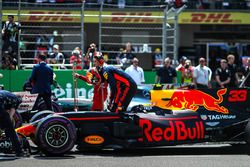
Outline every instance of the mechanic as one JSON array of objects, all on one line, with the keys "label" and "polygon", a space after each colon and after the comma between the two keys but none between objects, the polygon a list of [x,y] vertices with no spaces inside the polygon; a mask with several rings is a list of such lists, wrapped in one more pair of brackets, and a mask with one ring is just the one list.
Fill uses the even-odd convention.
[{"label": "mechanic", "polygon": [[107,97],[107,86],[108,86],[107,82],[102,82],[101,77],[98,72],[96,68],[97,67],[93,67],[86,72],[86,76],[81,75],[77,73],[76,72],[74,77],[78,78],[89,84],[90,84],[94,85],[94,89],[93,104],[91,108],[92,111],[103,111],[104,109],[104,102],[106,101]]},{"label": "mechanic", "polygon": [[6,137],[9,138],[12,144],[15,151],[17,157],[20,157],[24,155],[23,151],[22,150],[21,145],[18,139],[18,137],[13,126],[12,120],[17,108],[21,102],[21,98],[19,98],[15,95],[5,90],[0,90],[0,122],[1,128],[5,130]]},{"label": "mechanic", "polygon": [[108,108],[111,112],[121,113],[122,111],[126,111],[127,108],[129,104],[136,92],[137,88],[137,86],[134,80],[127,74],[123,71],[115,68],[111,66],[103,66],[104,62],[104,57],[100,54],[96,54],[98,55],[94,55],[93,63],[94,63],[98,70],[98,71],[102,78],[102,80],[106,80],[109,84],[111,90],[110,95],[109,101]]}]

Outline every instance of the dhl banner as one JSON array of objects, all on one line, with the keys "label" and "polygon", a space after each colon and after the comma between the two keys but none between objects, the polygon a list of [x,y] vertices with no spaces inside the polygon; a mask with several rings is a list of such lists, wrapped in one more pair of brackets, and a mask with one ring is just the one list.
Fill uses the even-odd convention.
[{"label": "dhl banner", "polygon": [[180,24],[250,24],[250,13],[230,12],[184,12],[182,13],[181,13],[178,20]]},{"label": "dhl banner", "polygon": [[[250,13],[230,12],[182,12],[179,16],[178,20],[179,24],[250,24]],[[105,11],[101,13],[103,14],[102,20],[104,23],[108,23],[139,24],[162,24],[163,20],[163,12],[146,12],[142,11],[138,12],[134,11],[133,12],[121,11]],[[80,11],[63,11],[41,10],[22,10],[21,13],[20,22],[50,22],[73,23],[81,23],[81,18]],[[84,23],[99,23],[99,11],[85,11],[84,16]],[[17,15],[17,10],[3,10],[3,20],[7,20],[7,15],[10,14]],[[17,20],[17,16],[15,19]]]}]

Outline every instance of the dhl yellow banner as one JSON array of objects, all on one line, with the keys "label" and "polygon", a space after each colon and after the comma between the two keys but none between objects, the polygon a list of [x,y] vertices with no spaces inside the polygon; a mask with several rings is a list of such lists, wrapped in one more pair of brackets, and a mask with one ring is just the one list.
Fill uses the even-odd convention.
[{"label": "dhl yellow banner", "polygon": [[[181,24],[250,24],[250,13],[230,12],[182,12],[179,16],[178,23]],[[102,14],[102,22],[106,23],[139,24],[162,24],[163,20],[163,12],[143,12],[145,11],[140,12],[114,11],[103,11]],[[81,15],[80,11],[63,11],[41,10],[22,10],[20,13],[20,22],[50,22],[73,23],[81,23]],[[99,23],[99,11],[85,11],[84,16],[84,23]],[[7,20],[7,15],[12,14],[17,15],[17,10],[3,10],[3,20]],[[17,20],[17,17],[14,18]]]},{"label": "dhl yellow banner", "polygon": [[231,12],[184,12],[180,14],[178,22],[181,24],[250,24],[250,13]]}]

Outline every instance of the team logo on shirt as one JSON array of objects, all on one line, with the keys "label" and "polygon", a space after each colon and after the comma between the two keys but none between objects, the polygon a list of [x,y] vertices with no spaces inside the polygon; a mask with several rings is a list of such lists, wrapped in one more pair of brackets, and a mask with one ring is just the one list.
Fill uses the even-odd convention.
[{"label": "team logo on shirt", "polygon": [[108,74],[105,72],[103,75],[106,80],[108,79]]}]

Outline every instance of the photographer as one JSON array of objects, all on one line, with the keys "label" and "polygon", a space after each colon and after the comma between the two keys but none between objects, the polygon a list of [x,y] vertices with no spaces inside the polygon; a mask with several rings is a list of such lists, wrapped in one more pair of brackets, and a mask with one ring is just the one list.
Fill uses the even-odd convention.
[{"label": "photographer", "polygon": [[183,71],[182,72],[182,79],[183,83],[187,83],[189,84],[193,82],[193,73],[194,69],[192,65],[191,66],[191,61],[187,59],[185,62]]},{"label": "photographer", "polygon": [[20,31],[20,24],[18,22],[14,22],[14,16],[12,15],[8,15],[8,21],[5,22],[3,26],[2,33],[3,38],[4,42],[2,50],[3,52],[6,51],[11,51],[11,54],[13,54],[13,58],[17,58],[18,50],[18,35]]},{"label": "photographer", "polygon": [[86,56],[84,56],[84,61],[83,59],[84,63],[84,69],[88,69],[92,67],[93,66],[91,62],[93,61],[93,58],[94,54],[97,50],[96,46],[93,42],[91,45],[90,43],[90,46],[87,51]]}]

